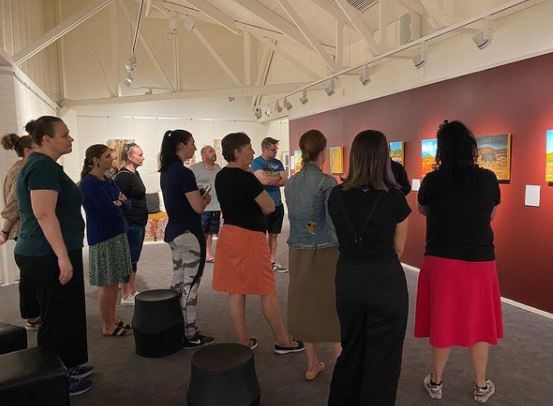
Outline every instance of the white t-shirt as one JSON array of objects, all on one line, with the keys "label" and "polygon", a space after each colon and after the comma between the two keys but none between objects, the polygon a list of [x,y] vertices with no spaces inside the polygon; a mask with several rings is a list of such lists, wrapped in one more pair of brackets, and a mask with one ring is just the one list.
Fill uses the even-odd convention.
[{"label": "white t-shirt", "polygon": [[199,162],[190,166],[189,168],[194,174],[196,178],[196,182],[199,188],[211,185],[212,188],[210,192],[211,197],[211,201],[204,211],[221,211],[220,206],[217,197],[215,189],[215,178],[221,167],[216,163],[213,169],[208,169],[203,162]]}]

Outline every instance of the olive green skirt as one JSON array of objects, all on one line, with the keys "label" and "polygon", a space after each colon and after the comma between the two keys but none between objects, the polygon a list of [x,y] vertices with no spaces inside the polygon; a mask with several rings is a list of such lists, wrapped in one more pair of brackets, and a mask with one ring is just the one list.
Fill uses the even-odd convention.
[{"label": "olive green skirt", "polygon": [[131,274],[131,260],[127,236],[126,233],[114,237],[91,246],[89,246],[89,277],[90,285],[97,286],[107,286],[121,282]]},{"label": "olive green skirt", "polygon": [[293,337],[310,343],[333,342],[340,342],[340,327],[336,309],[335,286],[336,265],[338,257],[338,247],[333,247],[318,249],[289,249],[289,278],[288,305],[288,324],[289,334]]}]

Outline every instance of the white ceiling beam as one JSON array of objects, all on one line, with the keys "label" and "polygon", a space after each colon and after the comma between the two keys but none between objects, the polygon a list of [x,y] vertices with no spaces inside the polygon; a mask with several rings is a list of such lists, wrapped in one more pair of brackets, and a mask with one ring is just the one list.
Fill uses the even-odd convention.
[{"label": "white ceiling beam", "polygon": [[244,66],[244,78],[245,86],[251,86],[251,49],[251,35],[249,31],[243,31],[243,46],[244,62],[243,60]]},{"label": "white ceiling beam", "polygon": [[311,49],[310,44],[303,36],[298,28],[275,12],[255,0],[234,0],[234,1],[254,14],[287,36],[301,45]]},{"label": "white ceiling beam", "polygon": [[374,38],[373,34],[367,27],[363,21],[359,13],[345,0],[334,0],[339,7],[346,16],[360,36],[367,44],[371,52],[375,55],[381,52],[381,47]]},{"label": "white ceiling beam", "polygon": [[446,14],[443,7],[435,0],[418,0],[426,12],[427,18],[432,26],[432,22],[436,25],[436,29],[448,26],[456,23],[459,20],[455,16]]},{"label": "white ceiling beam", "polygon": [[194,27],[192,31],[198,39],[227,75],[237,86],[242,86],[242,83],[212,45],[201,32],[198,27]]},{"label": "white ceiling beam", "polygon": [[304,64],[298,60],[288,52],[274,43],[261,36],[254,34],[255,38],[259,40],[262,44],[276,52],[285,59],[298,69],[303,71],[307,74],[314,79],[319,79],[320,75],[316,74],[311,70]]},{"label": "white ceiling beam", "polygon": [[229,16],[221,11],[216,7],[204,0],[186,0],[189,4],[196,8],[201,12],[234,34],[240,35],[240,32],[236,29],[235,25],[235,21]]},{"label": "white ceiling beam", "polygon": [[336,65],[338,69],[342,69],[344,67],[343,62],[344,64],[344,58],[343,54],[344,48],[344,40],[343,36],[344,32],[344,23],[338,20],[336,22]]},{"label": "white ceiling beam", "polygon": [[14,59],[17,65],[21,64],[75,28],[88,19],[93,16],[113,2],[113,0],[96,0],[78,12],[74,14],[50,30],[21,50],[15,54]]},{"label": "white ceiling beam", "polygon": [[109,11],[110,17],[111,48],[111,52],[112,64],[111,68],[112,72],[112,82],[115,89],[117,89],[117,96],[121,96],[120,78],[120,74],[122,71],[119,59],[119,42],[118,29],[119,25],[118,20],[117,6],[117,2],[114,2],[110,7]]},{"label": "white ceiling beam", "polygon": [[[264,51],[263,56],[261,62],[261,66],[259,67],[256,82],[256,86],[262,86],[266,84],[273,56],[274,56],[274,51],[268,47],[264,47]],[[260,104],[261,103],[261,99],[263,95],[258,93],[252,99],[250,104],[251,108]]]},{"label": "white ceiling beam", "polygon": [[[169,89],[174,92],[175,88],[173,85],[164,69],[159,62],[148,43],[140,32],[138,38],[148,57],[150,58],[156,69]],[[122,0],[118,0],[118,3],[128,23],[132,25],[131,17],[129,11],[127,7]]]},{"label": "white ceiling beam", "polygon": [[225,97],[231,96],[238,97],[247,97],[259,95],[281,94],[290,92],[300,87],[308,85],[310,82],[302,82],[298,83],[290,83],[261,86],[208,89],[184,89],[180,92],[147,95],[127,96],[116,98],[105,98],[93,99],[73,100],[67,99],[62,102],[62,106],[69,107],[96,105],[123,104],[127,103],[185,99]]},{"label": "white ceiling beam", "polygon": [[337,70],[336,65],[334,61],[322,46],[319,41],[311,30],[298,14],[288,2],[287,0],[277,0],[280,5],[289,17],[294,23],[319,56],[323,58],[326,64],[331,72],[335,72]]}]

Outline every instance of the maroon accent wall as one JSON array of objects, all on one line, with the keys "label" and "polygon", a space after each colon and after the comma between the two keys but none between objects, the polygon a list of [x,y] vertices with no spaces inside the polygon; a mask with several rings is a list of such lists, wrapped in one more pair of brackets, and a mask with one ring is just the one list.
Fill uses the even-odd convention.
[{"label": "maroon accent wall", "polygon": [[[476,135],[512,133],[511,181],[501,185],[502,200],[493,225],[495,236],[498,272],[503,296],[553,313],[553,187],[545,183],[545,162],[546,130],[553,129],[553,53],[476,73],[323,113],[290,121],[290,150],[298,149],[298,140],[302,133],[312,128],[320,130],[327,136],[330,146],[345,146],[346,172],[348,165],[349,147],[355,135],[365,129],[377,129],[383,131],[390,141],[405,141],[406,168],[410,179],[421,178],[420,139],[435,137],[437,128],[443,119],[460,120],[470,127]],[[425,219],[416,210],[417,192],[411,192],[407,199],[413,211],[403,262],[420,267],[423,257],[425,233]],[[541,185],[541,207],[535,208],[523,205],[526,184]]]}]

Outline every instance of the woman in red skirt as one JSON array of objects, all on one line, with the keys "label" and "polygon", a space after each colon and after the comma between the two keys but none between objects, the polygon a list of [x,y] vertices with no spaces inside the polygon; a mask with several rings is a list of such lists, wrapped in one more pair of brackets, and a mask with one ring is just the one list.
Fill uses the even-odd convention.
[{"label": "woman in red skirt", "polygon": [[483,404],[495,393],[495,386],[486,376],[489,345],[495,345],[503,335],[499,285],[496,271],[493,232],[490,224],[500,200],[500,190],[496,176],[492,171],[481,168],[477,165],[478,150],[475,138],[470,130],[458,121],[446,121],[439,128],[437,138],[436,170],[425,176],[418,194],[419,210],[427,219],[426,245],[425,256],[419,277],[416,311],[415,337],[428,337],[433,350],[433,372],[424,378],[424,386],[431,398],[441,399],[443,386],[442,377],[452,346],[463,346],[469,349],[475,375],[474,400]]}]

